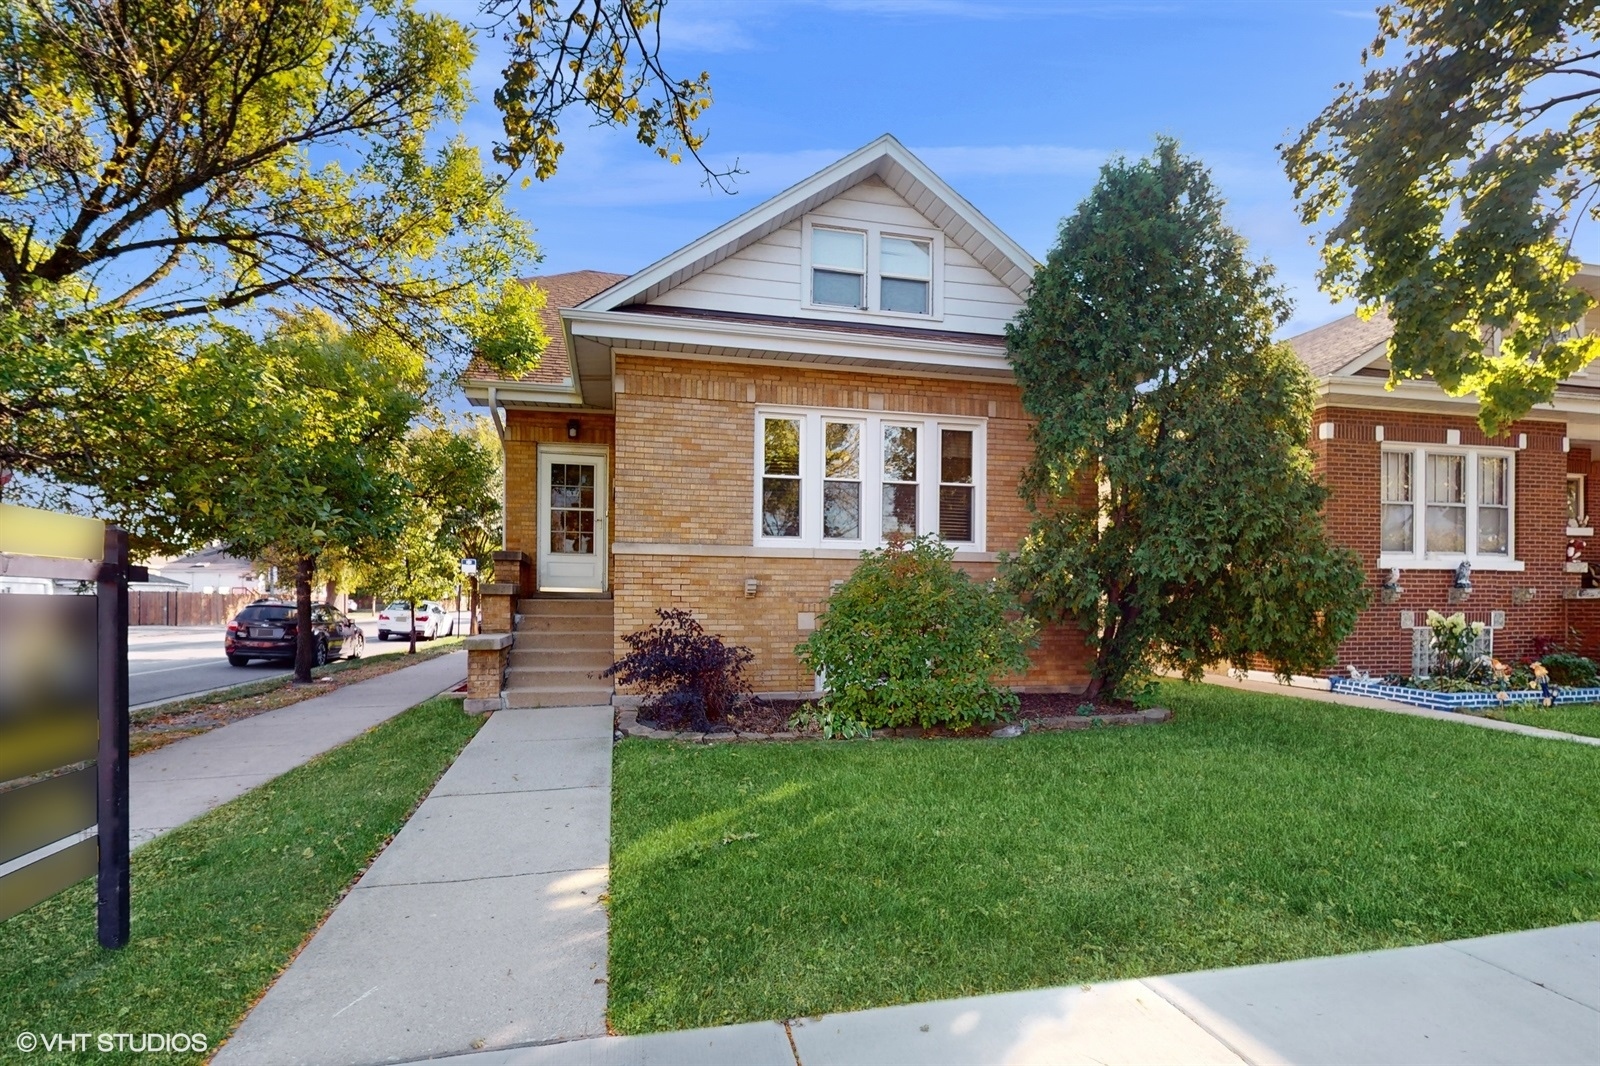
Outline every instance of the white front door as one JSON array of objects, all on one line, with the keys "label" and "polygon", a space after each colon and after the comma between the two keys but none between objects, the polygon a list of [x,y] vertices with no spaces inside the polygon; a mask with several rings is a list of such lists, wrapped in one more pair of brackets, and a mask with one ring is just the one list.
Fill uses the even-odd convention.
[{"label": "white front door", "polygon": [[538,584],[540,591],[601,592],[607,588],[608,539],[607,534],[608,506],[607,455],[605,449],[540,446],[538,453]]}]

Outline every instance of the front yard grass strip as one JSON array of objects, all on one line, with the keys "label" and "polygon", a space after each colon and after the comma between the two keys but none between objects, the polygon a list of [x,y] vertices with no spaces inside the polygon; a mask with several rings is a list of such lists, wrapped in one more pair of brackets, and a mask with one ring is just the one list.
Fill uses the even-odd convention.
[{"label": "front yard grass strip", "polygon": [[[132,859],[132,940],[118,953],[100,948],[95,939],[95,896],[92,878],[0,925],[0,1033],[5,1036],[4,1060],[17,1033],[204,1033],[212,1050],[223,1041],[411,813],[483,722],[482,718],[463,714],[458,700],[437,697],[137,850]],[[149,1056],[101,1054],[92,1043],[81,1055],[38,1055],[41,1061],[200,1061],[208,1055]]]},{"label": "front yard grass strip", "polygon": [[1590,747],[1276,695],[1166,682],[1158,695],[1176,719],[1159,727],[1036,734],[1012,740],[802,742],[778,745],[689,745],[625,739],[616,749],[613,783],[609,1022],[618,1032],[635,1033],[852,1010],[907,1002],[1380,949],[1600,918],[1600,753]]},{"label": "front yard grass strip", "polygon": [[403,652],[375,657],[335,661],[312,671],[318,683],[310,685],[295,685],[291,676],[269,678],[194,697],[167,702],[131,713],[130,754],[138,755],[234,721],[324,695],[340,687],[377,677],[460,649],[465,638],[451,637],[420,644],[415,655]]},{"label": "front yard grass strip", "polygon": [[1486,717],[1555,731],[1600,738],[1600,707],[1592,704],[1574,704],[1549,708],[1533,706],[1511,706],[1501,709],[1494,709],[1484,713]]}]

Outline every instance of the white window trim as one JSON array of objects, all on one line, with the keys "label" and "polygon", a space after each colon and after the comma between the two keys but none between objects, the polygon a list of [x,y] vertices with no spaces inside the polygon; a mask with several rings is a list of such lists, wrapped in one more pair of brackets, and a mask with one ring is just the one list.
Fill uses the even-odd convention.
[{"label": "white window trim", "polygon": [[[1470,562],[1474,570],[1493,571],[1524,571],[1526,565],[1516,558],[1517,534],[1516,451],[1510,449],[1461,447],[1421,444],[1385,444],[1380,451],[1387,453],[1408,453],[1412,455],[1413,552],[1380,551],[1378,565],[1380,569],[1446,570],[1456,568],[1463,561]],[[1426,455],[1459,455],[1465,457],[1466,553],[1430,553],[1425,551],[1426,523]],[[1509,551],[1505,556],[1481,554],[1477,552],[1478,500],[1478,460],[1479,456],[1507,459],[1507,502]],[[1381,464],[1380,460],[1379,527],[1381,538],[1382,520]]]},{"label": "white window trim", "polygon": [[[938,229],[897,226],[825,216],[806,216],[802,224],[801,270],[801,306],[805,311],[902,322],[909,321],[929,322],[943,320],[943,294],[945,253],[943,232]],[[861,309],[812,302],[812,232],[814,227],[865,234],[866,258],[865,286],[867,306]],[[885,310],[880,308],[881,292],[880,251],[882,238],[887,236],[929,242],[931,247],[930,312],[926,314]]]},{"label": "white window trim", "polygon": [[[986,420],[975,418],[846,409],[761,406],[754,412],[752,546],[860,550],[882,548],[882,434],[884,424],[914,426],[918,428],[918,534],[938,533],[940,474],[940,429],[970,430],[973,435],[973,541],[946,541],[960,551],[986,551],[986,487],[987,461]],[[825,470],[824,421],[851,421],[863,425],[861,465],[861,538],[852,540],[822,537],[822,505]],[[764,423],[767,418],[795,419],[800,422],[801,531],[798,537],[766,536],[762,522],[762,480],[764,473]]]}]

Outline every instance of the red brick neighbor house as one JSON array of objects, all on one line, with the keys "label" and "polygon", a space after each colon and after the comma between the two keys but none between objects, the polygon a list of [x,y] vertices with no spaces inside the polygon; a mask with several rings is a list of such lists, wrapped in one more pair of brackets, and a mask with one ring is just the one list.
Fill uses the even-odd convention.
[{"label": "red brick neighbor house", "polygon": [[[1409,381],[1387,390],[1389,324],[1381,314],[1366,322],[1352,315],[1290,339],[1290,344],[1318,381],[1320,401],[1310,436],[1318,471],[1332,492],[1325,515],[1331,536],[1356,551],[1372,574],[1373,602],[1341,649],[1339,667],[1379,674],[1411,674],[1426,666],[1426,616],[1429,609],[1464,615],[1489,627],[1482,648],[1507,661],[1532,658],[1539,640],[1561,641],[1593,654],[1600,648],[1600,589],[1586,589],[1589,558],[1600,559],[1600,541],[1574,561],[1568,561],[1568,546],[1588,548],[1600,458],[1600,366],[1578,373],[1560,387],[1553,403],[1541,405],[1499,437],[1489,438],[1478,428],[1474,398],[1452,398],[1428,381]],[[1600,268],[1583,267],[1575,282],[1600,294]],[[1470,589],[1453,589],[1462,562],[1470,563]],[[1600,328],[1600,311],[1595,311],[1582,328]]]},{"label": "red brick neighbor house", "polygon": [[[518,381],[470,371],[462,384],[471,403],[488,408],[506,447],[506,547],[485,590],[484,637],[472,638],[471,693],[479,708],[609,702],[612,686],[597,676],[624,648],[620,637],[651,624],[656,608],[689,607],[708,629],[755,651],[751,682],[759,693],[811,693],[817,682],[793,653],[861,552],[895,533],[938,533],[967,570],[985,577],[1025,533],[1029,516],[1015,488],[1029,452],[1028,425],[1004,348],[1004,328],[1024,303],[1037,263],[895,139],[886,135],[635,275],[582,271],[533,279],[545,291],[548,346],[538,370]],[[1600,377],[1576,376],[1550,404],[1491,441],[1477,431],[1473,401],[1452,399],[1425,382],[1385,391],[1387,323],[1348,317],[1291,341],[1320,384],[1322,403],[1309,430],[1319,470],[1332,488],[1328,528],[1370,567],[1374,603],[1342,650],[1339,669],[1411,673],[1415,631],[1430,608],[1460,610],[1491,626],[1495,652],[1524,657],[1537,637],[1562,638],[1573,628],[1600,645],[1600,600],[1583,600],[1565,552],[1587,510],[1592,442],[1600,448]],[[1050,629],[1018,688],[1078,689],[1091,661],[1077,633]],[[1449,590],[1460,562],[1472,563],[1471,590]],[[1402,592],[1379,590],[1395,567]]]}]

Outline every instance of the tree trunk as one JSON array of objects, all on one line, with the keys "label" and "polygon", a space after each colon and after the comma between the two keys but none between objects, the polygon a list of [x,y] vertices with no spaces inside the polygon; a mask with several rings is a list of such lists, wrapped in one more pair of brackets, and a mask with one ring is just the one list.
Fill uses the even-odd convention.
[{"label": "tree trunk", "polygon": [[[408,636],[409,642],[407,654],[416,654],[417,648],[417,631],[415,615],[416,602],[412,593],[407,591],[408,623]],[[412,581],[411,567],[408,554],[405,558],[405,570],[406,584],[409,591]]]},{"label": "tree trunk", "polygon": [[298,626],[295,659],[294,681],[300,683],[309,683],[313,680],[311,672],[314,660],[315,636],[312,624],[312,598],[311,594],[316,560],[315,555],[297,559],[295,581]]},{"label": "tree trunk", "polygon": [[478,635],[479,586],[477,575],[469,577],[470,584],[469,599],[469,635]]}]

